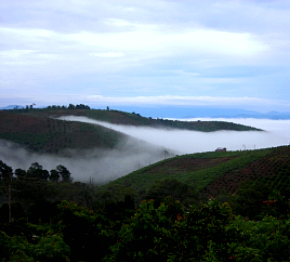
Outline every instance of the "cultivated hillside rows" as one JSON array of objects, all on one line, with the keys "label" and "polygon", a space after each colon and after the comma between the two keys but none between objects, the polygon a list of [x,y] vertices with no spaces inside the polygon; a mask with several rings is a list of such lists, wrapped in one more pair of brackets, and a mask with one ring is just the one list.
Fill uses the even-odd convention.
[{"label": "cultivated hillside rows", "polygon": [[130,187],[137,192],[141,198],[148,188],[158,181],[169,179],[174,179],[193,187],[200,193],[210,196],[216,196],[224,193],[234,195],[239,187],[245,182],[260,182],[273,189],[282,190],[290,190],[290,146],[280,146],[282,147],[264,149],[249,151],[218,152],[200,153],[196,154],[179,156],[162,161],[131,173],[110,183],[118,183]]}]

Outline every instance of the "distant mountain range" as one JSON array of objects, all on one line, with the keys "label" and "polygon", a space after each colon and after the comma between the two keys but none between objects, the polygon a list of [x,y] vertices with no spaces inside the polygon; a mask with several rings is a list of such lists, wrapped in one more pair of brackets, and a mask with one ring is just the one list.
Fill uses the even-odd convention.
[{"label": "distant mountain range", "polygon": [[[110,108],[127,112],[133,112],[141,115],[146,117],[161,118],[199,118],[246,118],[269,119],[275,119],[277,120],[290,119],[290,112],[283,112],[273,111],[265,113],[261,113],[256,111],[247,110],[232,108],[206,107],[199,106],[193,107],[171,106],[150,107],[132,106],[115,106],[117,107]],[[0,110],[4,110],[21,109],[26,108],[19,105],[10,105],[5,107],[0,107]],[[93,109],[99,109],[98,107]]]},{"label": "distant mountain range", "polygon": [[281,112],[273,111],[265,113],[259,113],[261,112],[240,109],[230,108],[208,107],[181,107],[175,106],[153,107],[142,107],[124,106],[120,106],[115,108],[118,110],[123,110],[127,112],[131,112],[133,111],[140,114],[145,117],[164,118],[226,118],[241,118],[274,119],[290,119],[290,112]]},{"label": "distant mountain range", "polygon": [[23,106],[15,105],[9,105],[5,107],[0,107],[0,110],[6,110],[19,109],[23,109],[24,107]]}]

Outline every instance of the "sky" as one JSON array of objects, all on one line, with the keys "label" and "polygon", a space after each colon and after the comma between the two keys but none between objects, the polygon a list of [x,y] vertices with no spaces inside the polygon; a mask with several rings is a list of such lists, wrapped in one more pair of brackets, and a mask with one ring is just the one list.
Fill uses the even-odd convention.
[{"label": "sky", "polygon": [[86,104],[96,108],[127,106],[211,106],[237,108],[267,112],[271,111],[290,112],[290,1],[280,0],[217,0],[213,1],[187,0],[145,0],[105,0],[11,0],[0,2],[0,107],[11,105],[28,105],[35,103],[37,107],[51,105]]}]

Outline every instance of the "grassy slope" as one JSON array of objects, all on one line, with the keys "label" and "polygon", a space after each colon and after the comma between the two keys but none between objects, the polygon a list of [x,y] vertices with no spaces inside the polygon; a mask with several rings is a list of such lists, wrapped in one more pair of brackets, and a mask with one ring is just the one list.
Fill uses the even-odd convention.
[{"label": "grassy slope", "polygon": [[111,184],[117,183],[132,187],[140,196],[157,180],[163,180],[173,178],[186,184],[194,186],[198,191],[214,196],[222,192],[234,193],[241,183],[247,180],[255,181],[259,181],[273,188],[286,190],[290,190],[290,145],[281,147],[249,151],[219,152],[200,153],[196,154],[179,156],[159,162],[129,174],[110,183]]}]

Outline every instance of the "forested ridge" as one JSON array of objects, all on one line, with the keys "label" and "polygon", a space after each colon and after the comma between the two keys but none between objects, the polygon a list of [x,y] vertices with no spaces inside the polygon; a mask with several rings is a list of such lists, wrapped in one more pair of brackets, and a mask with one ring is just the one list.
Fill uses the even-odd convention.
[{"label": "forested ridge", "polygon": [[[289,261],[290,239],[289,146],[274,148],[241,152],[212,152],[181,156],[157,163],[103,186],[97,186],[92,179],[90,183],[74,182],[69,171],[62,164],[49,171],[42,168],[41,163],[32,163],[28,170],[22,170],[16,167],[11,167],[1,161],[0,170],[1,181],[0,185],[2,206],[0,210],[0,254],[2,261],[146,261],[150,260],[167,261]],[[199,180],[192,175],[193,184],[179,178],[184,170],[209,173],[208,180]],[[133,175],[140,176],[145,176],[142,180],[147,186],[140,191],[133,184],[134,180]],[[214,191],[214,185],[219,185],[224,180],[225,190]],[[227,180],[231,172],[233,182],[238,177],[245,177],[237,184]],[[9,184],[11,188],[11,218],[9,223]],[[170,171],[166,176],[165,170]],[[155,171],[155,180],[152,178]]]}]

